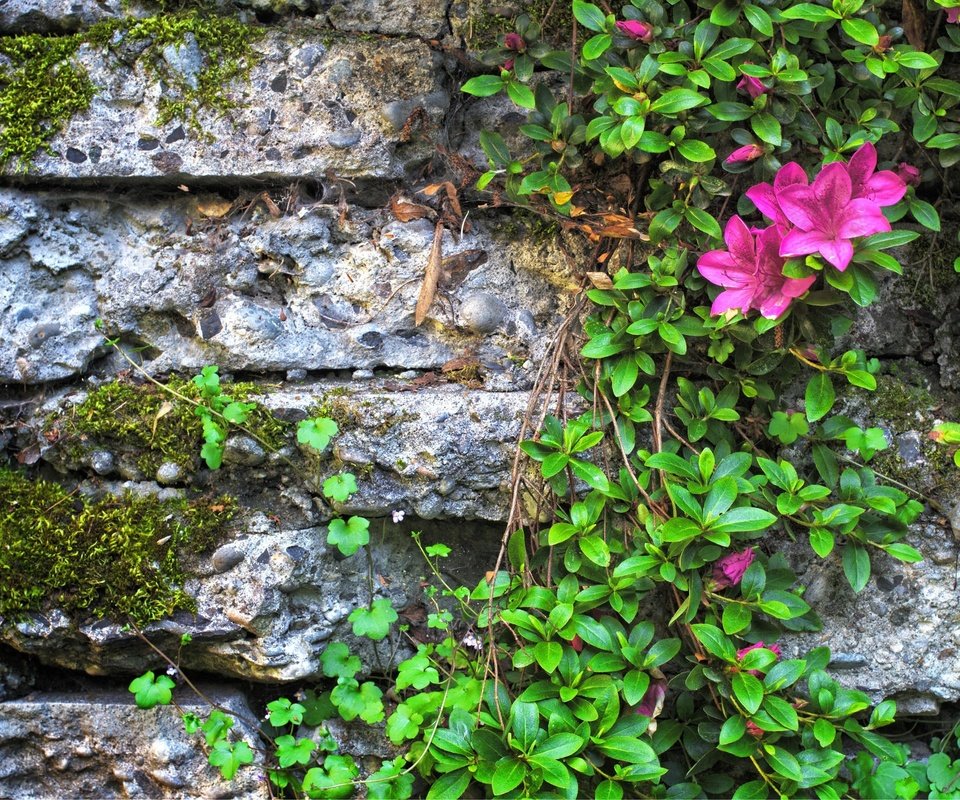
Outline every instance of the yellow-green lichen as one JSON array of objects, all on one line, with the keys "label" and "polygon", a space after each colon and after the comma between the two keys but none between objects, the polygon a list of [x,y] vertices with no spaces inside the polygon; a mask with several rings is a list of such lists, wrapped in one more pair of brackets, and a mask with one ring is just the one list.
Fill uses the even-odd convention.
[{"label": "yellow-green lichen", "polygon": [[155,498],[126,495],[93,502],[52,482],[29,479],[20,472],[0,468],[0,495],[4,500],[0,516],[0,615],[10,622],[29,613],[59,608],[75,619],[106,618],[143,624],[180,610],[194,610],[194,600],[182,590],[184,577],[180,563],[181,553],[205,551],[218,541],[224,526],[237,511],[233,499],[161,501]]},{"label": "yellow-green lichen", "polygon": [[[234,105],[226,89],[233,80],[247,75],[252,57],[251,42],[263,32],[236,19],[194,10],[161,14],[143,19],[124,18],[102,22],[85,31],[63,35],[30,34],[0,37],[0,53],[10,61],[0,69],[0,170],[11,164],[26,170],[40,150],[50,150],[50,141],[73,116],[86,110],[98,90],[79,61],[76,53],[85,43],[108,51],[130,43],[148,42],[138,57],[152,76],[168,88],[159,103],[158,126],[180,117],[198,131],[197,112],[204,107],[223,113]],[[166,45],[182,45],[189,33],[194,37],[203,56],[203,66],[194,77],[196,85],[191,85],[191,79],[172,70],[162,55]]]},{"label": "yellow-green lichen", "polygon": [[[92,391],[85,400],[64,416],[51,418],[47,423],[48,438],[60,441],[69,457],[79,460],[84,452],[94,447],[111,451],[124,450],[138,452],[137,466],[146,475],[152,475],[163,462],[172,462],[190,470],[198,468],[203,440],[202,424],[193,404],[177,398],[178,394],[193,400],[199,399],[199,391],[191,381],[174,377],[168,382],[169,393],[150,383],[139,385],[124,381],[110,382]],[[244,427],[271,449],[276,450],[283,446],[292,429],[290,424],[276,418],[263,406],[258,405],[251,413]],[[263,390],[251,383],[224,384],[224,391],[236,400],[244,401]]]}]

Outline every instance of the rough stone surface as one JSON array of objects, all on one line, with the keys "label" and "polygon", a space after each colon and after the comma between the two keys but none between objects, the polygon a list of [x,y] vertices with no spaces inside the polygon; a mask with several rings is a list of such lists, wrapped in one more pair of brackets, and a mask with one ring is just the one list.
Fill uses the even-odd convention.
[{"label": "rough stone surface", "polygon": [[[448,30],[446,15],[450,4],[445,0],[207,0],[206,6],[229,12],[238,7],[255,12],[268,12],[272,14],[309,14],[316,23],[344,32],[369,32],[395,36],[417,36],[425,39],[442,37]],[[156,5],[138,0],[100,0],[96,2],[72,0],[6,0],[0,7],[0,30],[42,32],[72,30],[127,14],[141,16],[156,13]]]},{"label": "rough stone surface", "polygon": [[[302,681],[321,677],[319,657],[327,641],[345,641],[370,664],[389,660],[392,646],[389,640],[378,644],[379,656],[373,656],[374,643],[353,637],[347,617],[352,610],[369,602],[368,565],[364,553],[345,558],[326,545],[326,532],[321,526],[283,531],[261,513],[243,520],[241,535],[230,543],[188,565],[191,575],[184,588],[197,599],[197,613],[182,613],[145,627],[144,634],[165,652],[177,652],[182,634],[191,634],[192,642],[181,651],[184,668],[267,682]],[[371,521],[371,538],[377,537],[377,546],[371,549],[377,596],[388,596],[396,609],[405,609],[415,626],[423,624],[423,599],[420,581],[426,568],[408,533],[412,530],[422,531],[426,544],[441,540],[453,548],[451,574],[466,584],[476,585],[497,553],[499,528],[481,523],[437,524],[409,517],[399,526],[386,519]],[[155,654],[122,625],[106,620],[76,623],[56,610],[4,628],[2,638],[21,652],[32,654],[44,662],[97,675],[136,673],[161,666]],[[399,661],[411,653],[403,645],[395,655]]]},{"label": "rough stone surface", "polygon": [[[479,220],[463,238],[447,233],[444,251],[450,275],[421,327],[415,327],[413,315],[434,232],[429,220],[398,222],[389,211],[354,209],[342,220],[337,206],[294,202],[299,211],[276,219],[258,202],[246,208],[210,195],[143,202],[130,195],[96,198],[86,194],[26,193],[6,189],[0,196],[0,253],[6,260],[0,279],[0,337],[7,345],[0,354],[0,381],[35,383],[80,375],[107,349],[94,321],[106,320],[110,334],[149,347],[146,357],[150,371],[195,370],[211,362],[227,369],[267,372],[413,368],[434,371],[456,357],[476,358],[488,374],[487,385],[513,389],[529,383],[529,374],[516,366],[526,356],[536,359],[564,305],[556,290],[569,283],[569,268],[558,243],[545,241],[533,249],[497,236],[498,218]],[[477,325],[476,297],[495,310],[496,322]]]},{"label": "rough stone surface", "polygon": [[[333,38],[315,33],[316,26],[300,24],[280,31],[272,29],[252,46],[256,54],[248,79],[226,88],[236,107],[227,115],[200,110],[197,131],[179,119],[157,128],[158,104],[164,90],[137,62],[132,68],[98,49],[84,44],[77,55],[99,89],[87,111],[74,117],[51,143],[52,153],[38,153],[27,175],[59,179],[90,178],[160,178],[174,186],[191,177],[220,176],[268,178],[275,181],[311,180],[336,192],[337,178],[400,179],[408,169],[434,154],[435,136],[451,99],[436,55],[420,40],[392,38],[370,42]],[[423,119],[413,134],[385,116],[385,106],[400,99],[422,110]],[[194,70],[188,45],[163,54],[181,70]],[[68,148],[88,158],[67,158]]]},{"label": "rough stone surface", "polygon": [[[145,711],[137,708],[128,692],[90,690],[81,694],[37,693],[18,700],[0,702],[0,796],[28,800],[57,797],[90,798],[232,798],[247,800],[270,797],[266,784],[258,779],[264,761],[258,750],[257,723],[244,698],[234,689],[205,685],[204,692],[232,714],[236,722],[231,734],[233,740],[244,739],[254,751],[255,764],[239,771],[232,781],[224,781],[214,767],[209,766],[197,738],[186,735],[180,713],[173,705]],[[184,692],[175,697],[185,711],[206,715],[209,708]]]}]

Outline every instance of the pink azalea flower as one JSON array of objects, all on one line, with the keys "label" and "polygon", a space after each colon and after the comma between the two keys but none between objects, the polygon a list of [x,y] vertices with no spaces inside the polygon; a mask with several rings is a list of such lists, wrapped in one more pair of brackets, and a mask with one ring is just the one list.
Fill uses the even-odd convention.
[{"label": "pink azalea flower", "polygon": [[951,8],[946,8],[946,21],[949,23],[957,23],[960,19],[960,7],[953,7]]},{"label": "pink azalea flower", "polygon": [[512,70],[514,63],[514,59],[508,59],[503,63],[502,69],[507,70]]},{"label": "pink azalea flower", "polygon": [[908,186],[919,186],[921,182],[921,173],[918,168],[906,162],[901,162],[896,171],[897,176]]},{"label": "pink azalea flower", "polygon": [[736,88],[743,91],[750,96],[751,99],[756,99],[770,90],[763,84],[761,80],[753,76],[744,75],[737,84]]},{"label": "pink azalea flower", "polygon": [[832,163],[823,168],[813,183],[808,186],[796,185],[788,187],[779,194],[778,201],[781,211],[795,228],[784,235],[778,253],[785,257],[803,256],[818,253],[841,272],[847,268],[854,254],[852,239],[892,230],[890,224],[883,215],[877,203],[867,199],[853,197],[853,185],[846,164]]},{"label": "pink azalea flower", "polygon": [[634,709],[635,713],[649,717],[652,719],[659,715],[662,708],[667,688],[667,682],[665,678],[653,677],[650,684],[639,705]]},{"label": "pink azalea flower", "polygon": [[808,182],[807,175],[799,164],[791,162],[782,167],[777,173],[772,184],[768,183],[760,183],[747,190],[745,194],[763,214],[786,232],[792,225],[779,207],[778,197],[786,189],[791,186],[806,186]]},{"label": "pink azalea flower", "polygon": [[764,155],[764,149],[758,145],[754,144],[749,144],[736,149],[726,158],[724,163],[729,164],[744,163],[753,161]]},{"label": "pink azalea flower", "polygon": [[520,34],[516,33],[507,33],[504,38],[504,46],[508,49],[515,51],[521,52],[526,49],[526,42]]},{"label": "pink azalea flower", "polygon": [[[734,308],[745,314],[751,308],[758,309],[763,316],[772,319],[783,314],[792,300],[807,291],[816,276],[798,279],[783,277],[782,270],[785,261],[779,254],[782,232],[774,226],[762,231],[755,237],[739,216],[733,216],[726,225],[723,238],[729,250],[715,250],[702,254],[696,267],[707,281],[727,289],[717,296],[711,307],[711,314],[717,315]],[[752,561],[752,550],[747,550],[749,557]]]},{"label": "pink azalea flower", "polygon": [[[758,641],[757,643],[741,649],[737,651],[736,656],[738,661],[742,661],[746,654],[754,650],[762,648],[769,650],[774,653],[778,659],[782,657],[782,652],[777,644],[764,645],[763,641]],[[748,674],[755,676],[760,676],[760,670],[747,670]]]},{"label": "pink azalea flower", "polygon": [[714,563],[712,576],[715,587],[721,589],[739,584],[744,574],[754,559],[754,552],[751,547],[742,551],[730,553]]},{"label": "pink azalea flower", "polygon": [[745,726],[746,724],[746,730],[749,734],[755,738],[759,739],[764,735],[764,731],[757,726],[752,720],[747,720]]},{"label": "pink azalea flower", "polygon": [[873,143],[867,142],[856,151],[845,166],[851,182],[851,199],[867,199],[882,207],[896,204],[906,193],[906,183],[897,173],[887,170],[876,172],[877,154]]},{"label": "pink azalea flower", "polygon": [[616,28],[623,34],[632,39],[650,43],[654,38],[652,25],[636,20],[622,20],[616,22]]}]

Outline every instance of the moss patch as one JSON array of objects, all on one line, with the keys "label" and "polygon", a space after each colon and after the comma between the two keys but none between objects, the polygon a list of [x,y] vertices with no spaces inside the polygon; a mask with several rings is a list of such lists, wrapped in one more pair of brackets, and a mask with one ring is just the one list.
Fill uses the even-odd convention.
[{"label": "moss patch", "polygon": [[[203,440],[202,422],[195,412],[195,407],[152,384],[139,385],[123,381],[115,381],[99,387],[67,415],[48,420],[47,431],[56,430],[69,456],[78,459],[92,445],[108,450],[134,450],[139,453],[138,468],[147,475],[153,474],[163,462],[170,461],[190,470],[198,468]],[[245,427],[273,450],[282,447],[292,428],[290,424],[274,417],[267,409],[259,405],[252,411]],[[236,400],[242,401],[259,392],[259,387],[250,383],[224,384],[224,390]],[[191,381],[173,377],[167,385],[172,391],[191,399],[199,399],[199,390]]]},{"label": "moss patch", "polygon": [[226,522],[236,513],[236,503],[228,498],[203,501],[160,501],[154,498],[126,495],[93,502],[71,493],[57,483],[30,479],[15,471],[0,469],[0,494],[5,500],[0,516],[0,615],[10,618],[55,607],[79,619],[104,617],[143,624],[180,610],[194,610],[194,600],[182,590],[184,577],[178,560],[182,552],[201,552],[216,543]]},{"label": "moss patch", "polygon": [[[196,130],[201,130],[196,114],[202,107],[223,113],[235,105],[226,91],[231,81],[247,76],[252,58],[251,42],[263,32],[233,18],[214,15],[195,9],[174,13],[166,13],[143,19],[126,18],[99,23],[85,32],[56,36],[34,34],[0,37],[0,53],[9,59],[10,64],[0,69],[0,170],[11,164],[24,171],[40,150],[50,151],[49,142],[73,116],[88,109],[97,89],[75,55],[84,43],[115,51],[125,44],[147,42],[139,57],[152,77],[165,83],[168,92],[160,99],[158,126],[179,117]],[[182,44],[192,34],[203,55],[203,65],[195,77],[196,85],[172,69],[163,58],[163,47]]]},{"label": "moss patch", "polygon": [[[573,16],[571,3],[548,0],[522,0],[518,5],[519,13],[526,13],[533,22],[544,25],[543,38],[555,44],[569,42],[572,29]],[[514,31],[514,17],[497,14],[490,11],[486,0],[475,0],[471,5],[471,15],[465,35],[467,47],[472,50],[494,47],[497,36]]]}]

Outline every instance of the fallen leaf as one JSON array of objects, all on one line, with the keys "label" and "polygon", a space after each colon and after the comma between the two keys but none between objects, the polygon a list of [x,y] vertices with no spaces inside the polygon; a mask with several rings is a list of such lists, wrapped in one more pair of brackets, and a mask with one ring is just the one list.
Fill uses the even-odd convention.
[{"label": "fallen leaf", "polygon": [[925,5],[917,0],[902,0],[902,16],[904,33],[909,43],[918,50],[924,50],[926,41]]},{"label": "fallen leaf", "polygon": [[394,194],[390,199],[390,210],[398,221],[405,222],[423,218],[431,218],[435,217],[436,212],[427,206],[415,203],[399,194]]},{"label": "fallen leaf", "polygon": [[152,438],[156,436],[156,431],[157,425],[160,419],[170,413],[174,408],[173,402],[168,401],[164,401],[161,405],[153,421],[152,428]]},{"label": "fallen leaf", "polygon": [[442,221],[437,221],[435,228],[433,243],[428,259],[422,284],[415,311],[415,326],[419,327],[425,320],[435,298],[437,288],[442,270],[442,249],[443,227]]},{"label": "fallen leaf", "polygon": [[613,283],[609,275],[604,272],[587,272],[586,276],[593,286],[598,289],[607,290],[613,288]]},{"label": "fallen leaf", "polygon": [[201,199],[197,202],[196,208],[199,214],[205,217],[213,219],[225,217],[232,210],[234,205],[233,201],[226,200],[222,198],[213,196],[208,196]]}]

